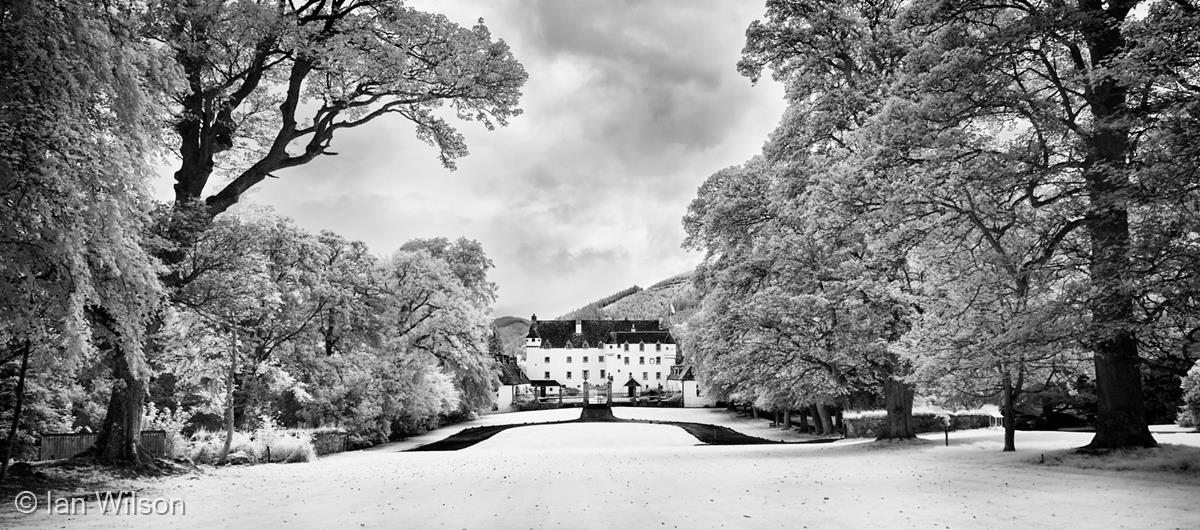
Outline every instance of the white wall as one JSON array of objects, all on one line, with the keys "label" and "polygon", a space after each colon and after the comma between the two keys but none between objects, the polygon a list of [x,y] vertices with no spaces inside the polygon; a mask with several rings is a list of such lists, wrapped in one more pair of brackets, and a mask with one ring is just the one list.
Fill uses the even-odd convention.
[{"label": "white wall", "polygon": [[516,410],[513,405],[514,399],[514,394],[522,394],[531,392],[530,385],[500,385],[495,395],[494,402],[497,410],[494,412],[511,412]]},{"label": "white wall", "polygon": [[684,407],[710,407],[715,406],[716,400],[706,395],[700,388],[697,381],[692,380],[690,381],[682,381],[683,393]]},{"label": "white wall", "polygon": [[[639,395],[648,390],[666,386],[670,368],[674,363],[676,351],[674,344],[662,344],[659,350],[652,344],[647,344],[640,350],[638,344],[628,344],[628,352],[623,345],[604,345],[594,348],[548,348],[534,347],[531,341],[527,341],[526,358],[520,365],[529,379],[553,379],[567,387],[581,389],[584,381],[583,372],[588,371],[587,383],[602,384],[611,376],[614,387],[614,395],[621,396],[627,394],[623,385],[631,376],[642,385],[638,390]],[[554,393],[553,388],[546,393]]]}]

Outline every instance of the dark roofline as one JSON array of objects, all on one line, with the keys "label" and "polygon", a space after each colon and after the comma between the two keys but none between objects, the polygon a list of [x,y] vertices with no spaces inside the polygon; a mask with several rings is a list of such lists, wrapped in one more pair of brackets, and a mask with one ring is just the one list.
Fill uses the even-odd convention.
[{"label": "dark roofline", "polygon": [[532,329],[527,338],[534,334],[542,340],[543,347],[550,348],[562,348],[570,344],[571,347],[595,347],[601,344],[609,343],[610,335],[615,332],[630,332],[634,329],[639,329],[638,333],[646,332],[653,333],[667,333],[659,329],[659,320],[583,320],[579,321],[583,333],[575,333],[576,327],[576,320],[537,321],[536,332]]}]

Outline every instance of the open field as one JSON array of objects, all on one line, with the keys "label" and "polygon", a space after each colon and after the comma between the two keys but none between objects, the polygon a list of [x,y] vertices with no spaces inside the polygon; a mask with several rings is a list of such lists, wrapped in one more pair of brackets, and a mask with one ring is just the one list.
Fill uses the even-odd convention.
[{"label": "open field", "polygon": [[[488,416],[404,442],[370,450],[328,456],[309,464],[274,464],[208,470],[205,474],[152,480],[139,495],[184,500],[187,514],[171,516],[104,516],[94,503],[87,515],[15,514],[8,499],[0,514],[0,527],[254,528],[287,525],[303,527],[470,528],[722,528],[934,527],[1111,528],[1185,528],[1200,525],[1200,479],[1198,475],[1090,470],[1038,464],[1042,454],[1052,461],[1061,451],[1086,443],[1091,435],[1079,433],[1018,433],[1018,453],[999,453],[1001,430],[989,429],[951,433],[951,447],[943,447],[940,433],[914,443],[885,444],[856,440],[817,445],[703,446],[679,427],[631,423],[579,423],[512,428],[465,450],[449,452],[403,452],[427,439],[431,442],[472,426],[554,421],[577,417],[579,409]],[[766,421],[738,418],[724,411],[617,408],[616,416],[725,425],[752,435],[763,435]],[[1200,434],[1158,434],[1159,442],[1200,446]]]}]

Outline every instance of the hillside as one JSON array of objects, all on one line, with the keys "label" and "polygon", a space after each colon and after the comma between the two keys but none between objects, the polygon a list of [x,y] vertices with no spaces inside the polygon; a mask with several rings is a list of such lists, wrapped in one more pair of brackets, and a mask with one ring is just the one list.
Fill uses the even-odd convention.
[{"label": "hillside", "polygon": [[585,319],[594,320],[604,318],[604,308],[618,302],[627,297],[638,293],[643,290],[635,284],[634,286],[622,290],[593,302],[587,304],[579,308],[557,317],[558,320],[566,320]]},{"label": "hillside", "polygon": [[601,312],[603,318],[622,319],[664,319],[667,325],[685,320],[693,312],[698,304],[699,298],[692,284],[692,274],[688,272],[664,280],[605,306]]},{"label": "hillside", "polygon": [[557,318],[568,320],[577,318],[590,319],[663,319],[667,326],[685,321],[695,310],[699,303],[699,297],[692,285],[692,272],[687,272],[658,282],[645,289],[634,286],[586,305]]},{"label": "hillside", "polygon": [[505,352],[509,355],[518,356],[524,354],[524,340],[528,332],[530,321],[524,318],[512,316],[506,316],[495,319],[492,324],[493,328],[499,336]]}]

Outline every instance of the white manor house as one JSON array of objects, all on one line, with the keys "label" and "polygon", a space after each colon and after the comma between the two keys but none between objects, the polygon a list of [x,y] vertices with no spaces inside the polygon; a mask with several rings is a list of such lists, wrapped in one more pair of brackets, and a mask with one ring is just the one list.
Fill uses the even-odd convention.
[{"label": "white manor house", "polygon": [[613,395],[632,398],[650,392],[683,394],[683,406],[711,406],[713,402],[701,394],[695,378],[694,368],[685,364],[677,343],[669,331],[661,328],[658,320],[558,320],[540,321],[533,315],[525,343],[525,355],[516,361],[540,397],[554,396],[564,391],[568,393],[583,389],[583,384],[600,385],[611,382]]}]

